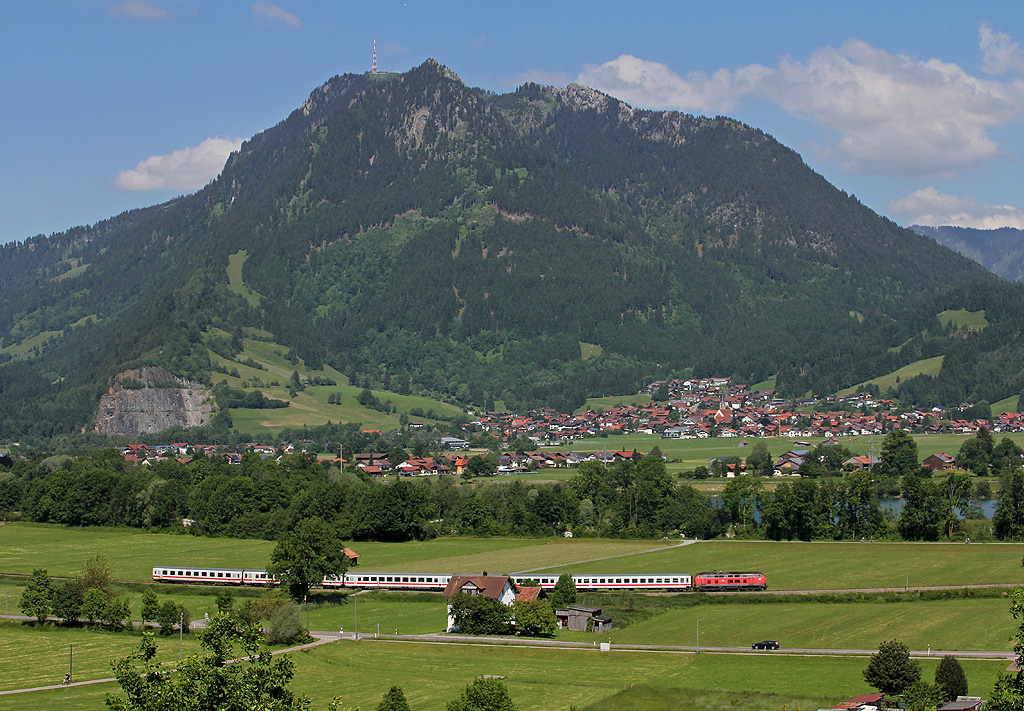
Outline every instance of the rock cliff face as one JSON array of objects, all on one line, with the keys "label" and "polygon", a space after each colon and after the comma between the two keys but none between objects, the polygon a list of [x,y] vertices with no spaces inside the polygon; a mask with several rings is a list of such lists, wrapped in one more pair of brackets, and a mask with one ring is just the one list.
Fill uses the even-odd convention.
[{"label": "rock cliff face", "polygon": [[145,433],[154,433],[173,426],[194,427],[206,424],[212,416],[215,408],[212,393],[205,385],[175,377],[163,368],[147,367],[139,369],[126,370],[112,379],[108,392],[101,397],[93,427],[94,432],[107,435],[133,436]]}]

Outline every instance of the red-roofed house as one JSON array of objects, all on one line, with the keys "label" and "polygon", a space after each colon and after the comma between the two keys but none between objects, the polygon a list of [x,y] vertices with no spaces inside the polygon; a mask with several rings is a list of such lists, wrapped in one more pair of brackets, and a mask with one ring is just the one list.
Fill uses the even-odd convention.
[{"label": "red-roofed house", "polygon": [[481,576],[453,575],[450,579],[442,595],[449,599],[448,610],[448,632],[456,626],[456,621],[452,615],[450,598],[459,593],[482,596],[497,600],[507,606],[511,606],[515,600],[519,589],[511,578],[504,576],[489,576],[485,571]]}]

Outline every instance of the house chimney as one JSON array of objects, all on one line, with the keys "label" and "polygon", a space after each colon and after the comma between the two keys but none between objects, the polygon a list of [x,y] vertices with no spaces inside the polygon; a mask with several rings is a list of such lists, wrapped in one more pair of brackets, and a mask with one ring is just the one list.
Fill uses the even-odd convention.
[{"label": "house chimney", "polygon": [[486,577],[488,574],[486,570],[484,570],[482,574],[482,575]]}]

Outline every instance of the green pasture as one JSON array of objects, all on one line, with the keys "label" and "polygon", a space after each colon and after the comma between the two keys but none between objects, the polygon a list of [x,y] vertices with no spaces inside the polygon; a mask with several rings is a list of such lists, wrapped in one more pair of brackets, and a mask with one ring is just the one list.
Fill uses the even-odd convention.
[{"label": "green pasture", "polygon": [[628,406],[646,407],[652,403],[652,399],[650,395],[646,394],[631,394],[631,395],[596,397],[587,398],[584,405],[573,412],[577,414],[591,410],[604,410],[615,407]]},{"label": "green pasture", "polygon": [[373,637],[378,631],[383,634],[423,634],[443,632],[447,625],[447,611],[446,600],[438,593],[409,593],[372,592],[347,596],[342,603],[311,603],[308,610],[301,608],[301,624],[306,625],[308,611],[308,628],[314,630],[337,630],[342,625],[348,633],[357,631],[362,635]]},{"label": "green pasture", "polygon": [[[261,391],[269,398],[290,402],[289,408],[267,409],[234,408],[231,412],[234,428],[241,432],[257,433],[264,431],[276,433],[285,428],[322,425],[328,422],[360,422],[365,428],[387,430],[398,428],[400,415],[404,413],[417,420],[432,421],[427,418],[408,414],[417,407],[424,412],[433,409],[436,413],[451,417],[461,414],[462,410],[456,406],[420,395],[405,395],[384,391],[370,391],[382,402],[390,401],[397,412],[385,413],[364,407],[356,400],[363,389],[348,384],[348,377],[327,365],[320,371],[311,370],[301,363],[293,364],[287,360],[288,347],[273,342],[250,338],[243,338],[243,352],[233,360],[211,352],[211,363],[217,367],[238,371],[238,376],[215,372],[215,380],[225,380],[230,387],[240,388],[244,385]],[[298,372],[301,377],[325,376],[336,381],[337,386],[309,386],[292,398],[289,393],[289,382],[293,372]],[[342,399],[336,404],[327,402],[332,393],[340,395]],[[261,365],[262,369],[239,362],[250,359]],[[227,336],[221,332],[214,335]]]},{"label": "green pasture", "polygon": [[[588,539],[525,539],[521,540],[499,539],[505,542],[505,547],[491,546],[489,539],[441,539],[418,544],[359,544],[356,549],[360,554],[360,569],[418,573],[438,572],[443,573],[478,573],[484,571],[500,574],[557,566],[568,566],[574,562],[627,554],[643,554],[647,551],[658,550],[672,544],[668,541],[643,541]],[[393,563],[383,563],[387,558],[380,555],[381,566],[370,561],[378,560],[374,546],[402,546],[396,550],[399,554]],[[422,553],[420,558],[409,555],[417,549],[405,548],[410,545],[415,545]],[[632,555],[622,560],[640,559],[644,555]],[[446,550],[451,552],[447,555],[438,555]],[[434,543],[442,544],[435,548]]]},{"label": "green pasture", "polygon": [[[115,579],[129,581],[150,581],[154,565],[208,565],[212,567],[264,568],[275,543],[268,541],[148,533],[130,529],[100,528],[71,528],[48,524],[15,523],[0,527],[0,573],[29,574],[34,568],[44,568],[53,576],[71,576],[79,572],[85,560],[96,555],[106,557]],[[404,543],[354,542],[349,544],[359,553],[361,569],[377,571],[463,573],[488,571],[498,573],[568,564],[595,558],[660,549],[671,543],[667,541],[568,539],[441,538],[428,541],[412,541]]]},{"label": "green pasture", "polygon": [[[1015,625],[1009,613],[1009,600],[1001,598],[984,598],[931,601],[832,603],[710,604],[672,610],[612,631],[609,635],[613,643],[671,645],[695,645],[699,617],[700,644],[708,646],[747,646],[763,639],[778,640],[783,648],[842,649],[877,649],[880,642],[898,638],[914,650],[1005,650],[1011,650],[1009,638]],[[604,613],[615,617],[614,608],[606,607]],[[573,639],[584,638],[585,633],[574,633]]]},{"label": "green pasture", "polygon": [[1015,413],[1019,411],[1020,397],[1019,395],[1013,395],[996,402],[991,405],[993,416],[997,416],[1009,412]]},{"label": "green pasture", "polygon": [[912,586],[1024,583],[1024,568],[1021,564],[1024,544],[934,543],[776,542],[703,541],[696,544],[591,563],[554,567],[547,572],[643,574],[721,570],[754,570],[766,573],[770,590],[897,588]]},{"label": "green pasture", "polygon": [[152,581],[152,568],[156,565],[207,565],[217,567],[244,568],[264,567],[274,546],[273,542],[265,541],[149,533],[133,529],[93,527],[73,528],[47,524],[15,523],[0,527],[0,573],[30,574],[34,568],[44,568],[53,576],[72,576],[81,571],[83,563],[92,556],[101,555],[109,561],[114,579],[132,581]]},{"label": "green pasture", "polygon": [[[128,653],[139,645],[140,638],[137,634],[104,632],[79,628],[66,628],[56,625],[38,626],[0,620],[0,659],[7,661],[0,665],[0,691],[60,683],[73,660],[75,681],[112,677],[110,661]],[[160,637],[158,661],[169,663],[177,661],[179,652],[179,637]],[[185,655],[196,653],[200,647],[194,635],[184,635],[182,644]],[[6,703],[19,700],[23,703],[29,700],[28,696],[0,697]]]},{"label": "green pasture", "polygon": [[[782,655],[663,654],[615,650],[522,648],[469,645],[443,645],[368,640],[330,644],[293,654],[297,669],[291,689],[311,696],[314,709],[323,710],[334,696],[342,697],[343,705],[372,710],[391,685],[400,685],[415,711],[440,711],[479,675],[503,676],[515,705],[522,711],[558,711],[576,707],[648,709],[719,708],[722,699],[742,700],[739,711],[778,711],[784,707],[823,708],[871,690],[862,679],[865,658],[794,657]],[[101,708],[106,693],[116,694],[120,689],[114,683],[0,697],[0,709],[50,709],[59,706],[64,711]],[[987,696],[1006,661],[961,660],[969,679],[969,692]],[[46,683],[53,679],[47,659],[30,664],[22,682],[25,686]],[[177,640],[159,642],[163,654],[177,655]],[[923,677],[931,679],[937,659],[922,661]],[[638,688],[646,698],[642,706],[633,706],[628,700]],[[129,647],[138,638],[124,635]],[[94,679],[109,675],[98,669]],[[59,680],[63,668],[54,664]],[[678,705],[689,698],[695,705]]]},{"label": "green pasture", "polygon": [[916,361],[889,373],[872,379],[838,392],[840,396],[858,392],[864,385],[877,385],[882,393],[897,386],[897,379],[904,380],[921,375],[937,376],[941,369],[944,356],[936,356],[931,358]]},{"label": "green pasture", "polygon": [[[824,437],[804,438],[780,438],[776,437],[750,438],[665,439],[657,435],[630,434],[571,441],[559,446],[545,447],[545,451],[597,452],[602,451],[637,451],[649,453],[656,445],[668,459],[669,470],[694,468],[717,456],[735,456],[745,460],[756,442],[765,442],[774,458],[790,450],[812,448],[825,441]],[[946,434],[913,434],[918,447],[919,460],[923,461],[927,456],[939,452],[955,455],[964,441],[974,435]],[[850,449],[854,455],[868,454],[873,447],[876,456],[880,455],[884,435],[836,438],[839,445]],[[1024,432],[994,435],[996,440],[1008,437],[1019,445],[1024,445]]]},{"label": "green pasture", "polygon": [[978,330],[982,330],[990,324],[985,317],[985,309],[973,312],[962,309],[950,310],[946,310],[938,314],[938,320],[944,325],[952,323],[958,328],[968,328]]},{"label": "green pasture", "polygon": [[248,256],[247,250],[241,250],[229,256],[229,263],[226,269],[229,283],[228,290],[243,297],[251,307],[258,307],[261,300],[262,296],[256,292],[252,291],[246,286],[242,277],[242,268]]}]

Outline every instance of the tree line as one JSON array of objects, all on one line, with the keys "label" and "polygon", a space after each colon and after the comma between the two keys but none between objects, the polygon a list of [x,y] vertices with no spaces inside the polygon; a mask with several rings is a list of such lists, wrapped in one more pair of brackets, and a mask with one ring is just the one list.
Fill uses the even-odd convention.
[{"label": "tree line", "polygon": [[[452,476],[404,477],[389,482],[302,453],[269,460],[247,451],[237,465],[198,454],[185,463],[170,458],[148,466],[127,463],[116,450],[101,450],[88,457],[49,456],[27,460],[0,459],[0,510],[9,518],[77,526],[121,526],[202,535],[273,539],[309,519],[318,518],[341,540],[402,541],[448,535],[485,536],[559,536],[570,530],[576,536],[638,538],[677,536],[712,538],[724,534],[776,540],[847,540],[873,537],[894,540],[955,540],[985,533],[966,529],[964,519],[982,518],[975,500],[992,496],[985,480],[974,483],[968,474],[954,471],[942,479],[918,465],[916,444],[906,432],[896,429],[883,442],[881,462],[871,471],[817,471],[818,477],[785,481],[770,489],[764,477],[745,475],[728,479],[720,494],[707,494],[669,474],[658,451],[606,465],[595,461],[582,463],[565,483],[491,483],[475,487]],[[997,539],[1024,539],[1024,469],[1000,470],[1002,481],[992,527]],[[898,515],[881,508],[880,495],[901,494],[904,506]],[[758,472],[757,452],[750,453],[751,471]],[[486,457],[473,460],[486,469]],[[1019,452],[1000,461],[1015,462]]]}]

